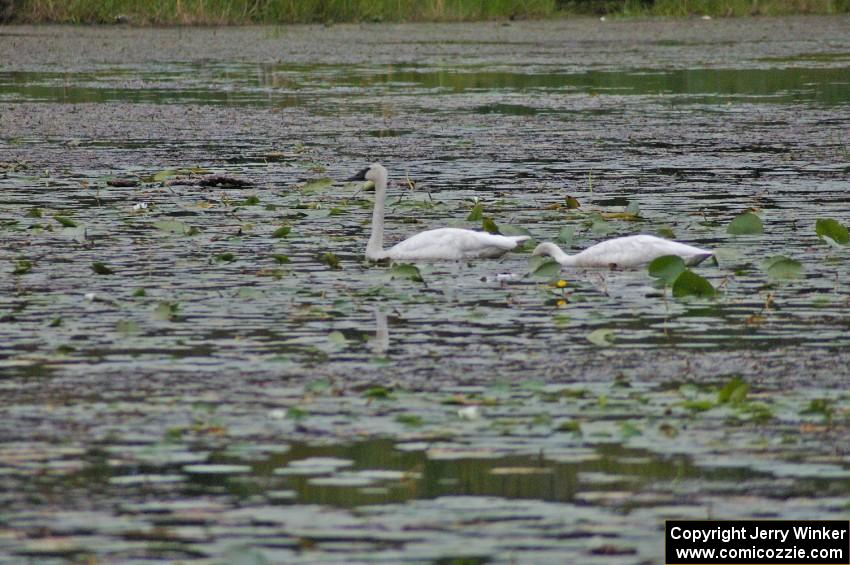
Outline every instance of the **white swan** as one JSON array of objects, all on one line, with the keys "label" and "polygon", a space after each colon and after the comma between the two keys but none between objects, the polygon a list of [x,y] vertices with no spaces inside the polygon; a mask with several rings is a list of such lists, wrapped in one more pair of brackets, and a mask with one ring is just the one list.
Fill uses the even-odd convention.
[{"label": "white swan", "polygon": [[669,255],[679,256],[687,265],[694,266],[715,254],[713,252],[677,242],[649,235],[635,235],[607,240],[592,246],[574,255],[568,255],[552,242],[540,243],[533,251],[533,255],[550,255],[560,264],[567,267],[606,268],[613,266],[624,268],[640,267],[659,257]]},{"label": "white swan", "polygon": [[497,257],[517,247],[518,244],[531,238],[527,236],[506,236],[471,230],[455,228],[440,228],[421,232],[385,250],[383,246],[385,204],[387,181],[387,171],[381,164],[373,164],[347,180],[372,180],[375,185],[375,201],[372,220],[371,233],[366,250],[366,259],[373,261],[385,259],[411,261],[459,260],[478,258],[490,258]]}]

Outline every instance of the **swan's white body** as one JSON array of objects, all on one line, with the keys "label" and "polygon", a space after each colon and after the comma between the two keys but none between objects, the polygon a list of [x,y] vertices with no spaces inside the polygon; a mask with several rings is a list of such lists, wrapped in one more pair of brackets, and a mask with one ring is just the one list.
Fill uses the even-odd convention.
[{"label": "swan's white body", "polygon": [[592,268],[608,268],[614,266],[622,268],[633,268],[642,266],[661,256],[672,255],[679,256],[688,265],[695,265],[712,256],[713,252],[677,242],[649,235],[636,235],[612,239],[596,244],[574,255],[568,255],[553,243],[542,243],[535,248],[533,255],[550,255],[561,265],[567,267]]},{"label": "swan's white body", "polygon": [[379,164],[374,164],[349,180],[372,180],[375,185],[375,200],[370,237],[366,249],[366,259],[373,261],[387,259],[403,261],[424,261],[457,260],[497,257],[515,248],[522,242],[530,238],[526,236],[506,236],[471,230],[455,228],[440,228],[421,232],[387,249],[383,248],[384,216],[387,181],[387,170]]}]

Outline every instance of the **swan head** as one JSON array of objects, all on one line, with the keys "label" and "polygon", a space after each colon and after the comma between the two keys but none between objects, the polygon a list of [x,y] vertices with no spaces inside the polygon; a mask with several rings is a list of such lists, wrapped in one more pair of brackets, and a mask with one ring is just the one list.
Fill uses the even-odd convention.
[{"label": "swan head", "polygon": [[387,170],[380,164],[374,163],[363,169],[347,180],[350,181],[362,181],[369,180],[377,183],[381,179],[387,179]]},{"label": "swan head", "polygon": [[537,256],[548,256],[555,257],[563,253],[559,247],[553,243],[549,242],[541,243],[533,250],[532,255]]}]

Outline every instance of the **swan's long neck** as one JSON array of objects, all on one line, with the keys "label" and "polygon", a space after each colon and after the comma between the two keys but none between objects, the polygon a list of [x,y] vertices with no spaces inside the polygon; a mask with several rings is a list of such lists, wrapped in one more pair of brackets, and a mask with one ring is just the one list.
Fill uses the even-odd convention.
[{"label": "swan's long neck", "polygon": [[378,260],[387,257],[383,247],[384,224],[385,204],[387,181],[387,177],[386,172],[381,172],[375,182],[375,199],[371,227],[371,232],[366,251],[366,258],[370,260]]},{"label": "swan's long neck", "polygon": [[553,244],[549,251],[551,255],[559,264],[563,266],[570,267],[576,266],[576,256],[572,256],[567,254],[559,247]]}]

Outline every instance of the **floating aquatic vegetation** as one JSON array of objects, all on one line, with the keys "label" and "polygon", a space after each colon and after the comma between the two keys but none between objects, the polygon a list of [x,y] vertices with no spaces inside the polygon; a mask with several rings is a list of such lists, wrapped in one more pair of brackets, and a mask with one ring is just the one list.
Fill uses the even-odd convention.
[{"label": "floating aquatic vegetation", "polygon": [[390,270],[392,278],[398,278],[410,280],[416,282],[424,283],[424,280],[418,267],[412,264],[398,263],[394,263]]},{"label": "floating aquatic vegetation", "polygon": [[333,180],[329,178],[321,178],[319,179],[312,180],[305,183],[299,187],[300,191],[305,194],[313,194],[325,191],[333,185]]},{"label": "floating aquatic vegetation", "polygon": [[188,236],[196,235],[199,231],[196,227],[188,225],[177,220],[159,220],[152,223],[155,228],[168,234]]},{"label": "floating aquatic vegetation", "polygon": [[613,330],[606,328],[599,328],[589,333],[586,337],[588,341],[595,345],[604,347],[612,345],[615,340],[615,334]]},{"label": "floating aquatic vegetation", "polygon": [[58,215],[53,215],[54,219],[64,227],[71,228],[77,227],[79,225],[72,220],[64,216]]},{"label": "floating aquatic vegetation", "polygon": [[819,238],[839,244],[844,245],[850,243],[850,233],[847,228],[836,220],[832,219],[821,218],[816,220],[815,231]]},{"label": "floating aquatic vegetation", "polygon": [[664,284],[668,286],[672,286],[678,276],[686,270],[686,266],[682,258],[674,255],[669,255],[656,258],[648,264],[648,271],[649,275],[660,280]]},{"label": "floating aquatic vegetation", "polygon": [[333,269],[340,269],[342,268],[339,260],[335,254],[331,252],[323,252],[318,257],[319,261],[323,263],[329,267]]},{"label": "floating aquatic vegetation", "polygon": [[764,261],[762,265],[768,275],[769,279],[774,280],[796,279],[802,277],[804,273],[803,265],[800,262],[782,255],[778,255],[769,258]]},{"label": "floating aquatic vegetation", "polygon": [[32,270],[32,262],[27,259],[20,259],[15,262],[14,268],[12,272],[13,275],[22,275],[28,273]]},{"label": "floating aquatic vegetation", "polygon": [[286,225],[277,228],[272,232],[271,237],[274,238],[284,238],[288,236],[291,232],[291,226]]},{"label": "floating aquatic vegetation", "polygon": [[679,298],[689,297],[704,298],[712,298],[717,294],[716,290],[708,280],[687,268],[677,276],[672,284],[672,293],[674,297]]},{"label": "floating aquatic vegetation", "polygon": [[500,234],[499,228],[495,222],[489,217],[482,217],[482,229],[487,232],[493,234]]},{"label": "floating aquatic vegetation", "polygon": [[93,262],[90,266],[91,270],[95,273],[99,275],[111,275],[116,274],[114,270],[108,267],[102,262]]},{"label": "floating aquatic vegetation", "polygon": [[761,218],[752,212],[744,212],[733,219],[727,227],[727,233],[734,235],[745,235],[762,234],[764,230]]},{"label": "floating aquatic vegetation", "polygon": [[531,256],[528,261],[529,269],[533,276],[549,280],[557,279],[560,275],[561,269],[561,265],[556,261],[550,257],[538,256]]}]

